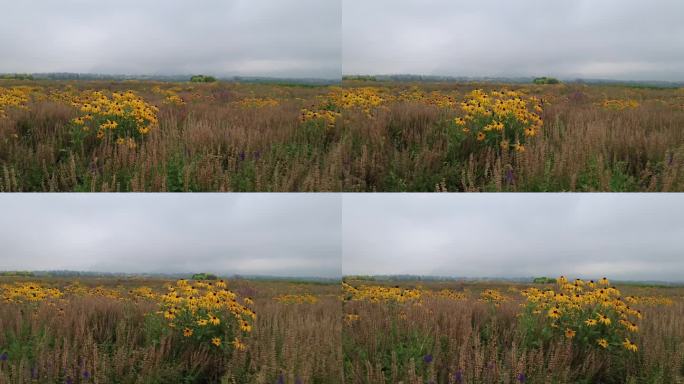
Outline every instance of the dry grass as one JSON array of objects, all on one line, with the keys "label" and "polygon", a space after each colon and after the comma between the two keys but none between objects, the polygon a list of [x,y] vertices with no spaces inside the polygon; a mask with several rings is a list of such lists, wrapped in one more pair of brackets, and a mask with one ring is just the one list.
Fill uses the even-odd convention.
[{"label": "dry grass", "polygon": [[[111,298],[105,295],[84,295],[66,296],[64,302],[57,307],[44,302],[36,305],[0,303],[0,350],[8,351],[8,360],[0,362],[0,383],[66,382],[81,383],[275,383],[336,383],[341,375],[341,309],[338,297],[338,285],[237,280],[229,282],[231,289],[241,295],[254,297],[257,319],[249,336],[243,340],[247,346],[246,351],[235,351],[229,356],[213,354],[210,346],[199,348],[184,348],[178,338],[160,334],[157,326],[148,316],[159,308],[153,302]],[[143,285],[158,290],[166,281],[156,280],[80,279],[84,286],[101,286],[121,292],[125,296],[129,289]],[[311,293],[320,300],[312,304],[282,304],[272,298],[285,293]],[[73,280],[45,279],[42,283],[56,287],[64,286]],[[2,283],[18,279],[3,278]]]},{"label": "dry grass", "polygon": [[[611,86],[556,85],[552,86],[438,83],[411,84],[347,81],[341,86],[353,96],[367,85],[377,94],[395,96],[407,92],[454,96],[455,104],[446,107],[427,100],[388,98],[378,104],[344,104],[342,97],[330,102],[330,95],[340,88],[220,83],[214,84],[166,84],[147,82],[36,82],[0,81],[0,87],[23,85],[40,87],[39,94],[72,86],[76,90],[96,89],[107,92],[131,89],[159,108],[159,124],[140,145],[133,149],[104,141],[81,147],[73,144],[68,124],[77,111],[64,103],[33,99],[25,112],[8,106],[7,118],[0,120],[0,190],[13,191],[445,191],[684,191],[684,94],[681,89],[646,89]],[[544,98],[543,128],[522,153],[505,153],[495,148],[485,148],[459,136],[452,119],[460,114],[459,105],[466,93],[475,88],[498,89],[506,87]],[[314,110],[332,109],[341,113],[332,126],[300,122],[302,109]],[[184,105],[164,104],[168,89],[186,101]]]},{"label": "dry grass", "polygon": [[[621,383],[684,383],[684,291],[680,288],[649,288],[630,286],[619,286],[625,295],[653,295],[671,297],[675,302],[670,306],[643,306],[644,318],[636,341],[641,347],[636,355],[630,353],[615,355],[603,354],[599,351],[580,354],[568,342],[556,342],[541,348],[526,348],[517,315],[523,300],[518,293],[508,289],[512,284],[500,283],[423,283],[422,289],[429,292],[445,289],[468,293],[465,300],[454,300],[426,295],[418,303],[410,301],[403,303],[356,301],[345,302],[345,313],[358,314],[359,319],[344,326],[345,378],[348,383]],[[477,300],[481,290],[498,288],[509,300],[496,307]],[[416,282],[402,282],[400,286],[413,288],[421,284]],[[364,281],[348,281],[354,286],[379,283]],[[524,285],[513,285],[517,289],[523,289]]]}]

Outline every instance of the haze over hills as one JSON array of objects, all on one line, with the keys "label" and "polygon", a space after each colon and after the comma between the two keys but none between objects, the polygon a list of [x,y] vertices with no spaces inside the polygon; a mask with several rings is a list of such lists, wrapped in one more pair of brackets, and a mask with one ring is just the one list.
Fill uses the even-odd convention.
[{"label": "haze over hills", "polygon": [[[536,77],[511,77],[489,76],[474,77],[466,76],[431,75],[411,74],[395,74],[361,75],[347,74],[343,76],[343,80],[385,81],[408,82],[473,82],[496,83],[526,84],[533,83]],[[582,84],[605,84],[616,85],[639,86],[649,86],[667,88],[674,88],[684,86],[684,81],[637,80],[623,80],[592,78],[567,78],[559,77],[558,79],[565,83]]]},{"label": "haze over hills", "polygon": [[[113,272],[89,271],[67,270],[38,270],[34,271],[0,271],[0,277],[4,276],[23,277],[53,277],[72,278],[76,277],[91,278],[143,278],[176,279],[190,279],[196,273],[190,272],[165,273],[161,272],[139,273]],[[241,274],[219,273],[214,275],[220,278],[258,280],[283,281],[320,282],[339,282],[339,278],[315,276],[293,276],[262,274]],[[197,273],[203,273],[198,271]]]},{"label": "haze over hills", "polygon": [[[25,74],[9,73],[0,73],[0,79],[41,80],[93,80],[116,81],[138,80],[145,81],[180,82],[184,82],[189,81],[194,74],[163,75],[159,74],[142,75],[122,74],[86,73],[64,72],[51,72],[49,73],[29,73]],[[266,83],[272,84],[276,83],[321,85],[339,83],[341,79],[309,77],[246,76],[214,76],[218,81],[233,82]]]},{"label": "haze over hills", "polygon": [[[419,281],[430,282],[451,282],[455,281],[472,282],[503,282],[526,283],[532,283],[539,276],[521,277],[490,277],[486,276],[478,277],[452,276],[422,275],[401,274],[399,275],[345,275],[342,279],[356,279],[383,282]],[[642,280],[623,280],[611,279],[611,282],[619,284],[640,285],[680,286],[684,286],[684,281]]]}]

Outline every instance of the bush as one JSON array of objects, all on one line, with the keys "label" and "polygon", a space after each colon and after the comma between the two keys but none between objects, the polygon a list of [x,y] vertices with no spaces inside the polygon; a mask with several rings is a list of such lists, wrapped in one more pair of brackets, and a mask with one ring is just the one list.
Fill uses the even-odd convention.
[{"label": "bush", "polygon": [[203,83],[208,83],[215,82],[216,78],[212,76],[202,75],[195,75],[191,77],[190,82]]},{"label": "bush", "polygon": [[541,85],[548,84],[559,84],[560,82],[558,79],[550,77],[538,77],[540,78],[536,78],[532,81],[536,84],[543,84]]}]

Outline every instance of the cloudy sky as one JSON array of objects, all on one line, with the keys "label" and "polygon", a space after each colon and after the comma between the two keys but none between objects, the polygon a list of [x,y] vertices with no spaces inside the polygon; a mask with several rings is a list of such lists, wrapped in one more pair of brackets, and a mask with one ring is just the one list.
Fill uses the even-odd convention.
[{"label": "cloudy sky", "polygon": [[130,74],[180,74],[247,75],[293,77],[339,78],[341,74],[341,0],[209,0],[196,2],[169,0],[62,0],[0,0],[0,53],[0,72],[64,72]]},{"label": "cloudy sky", "polygon": [[59,269],[114,272],[209,272],[225,274],[261,274],[286,276],[335,277],[341,274],[341,196],[327,194],[15,194],[0,197],[0,270],[50,270]]},{"label": "cloudy sky", "polygon": [[564,78],[594,78],[632,80],[661,80],[684,81],[684,22],[684,2],[680,0],[575,0],[571,1],[518,0],[514,1],[488,0],[469,1],[461,0],[343,0],[343,74],[390,74],[401,73],[462,76],[532,76],[549,75]]},{"label": "cloudy sky", "polygon": [[614,279],[684,281],[684,194],[470,194],[448,195],[365,194],[361,195],[345,195],[343,202],[343,274],[411,274],[468,277],[517,277],[570,275],[574,277],[593,278],[605,275]]}]

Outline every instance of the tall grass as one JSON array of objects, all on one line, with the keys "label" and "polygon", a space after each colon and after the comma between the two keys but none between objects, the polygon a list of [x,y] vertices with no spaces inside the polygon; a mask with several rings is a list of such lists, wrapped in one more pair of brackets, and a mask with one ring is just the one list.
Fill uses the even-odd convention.
[{"label": "tall grass", "polygon": [[[596,350],[588,353],[579,353],[570,342],[554,342],[544,347],[530,347],[521,328],[518,316],[522,299],[511,292],[500,289],[509,299],[497,307],[477,300],[480,291],[487,288],[506,288],[492,283],[464,284],[445,283],[422,287],[429,291],[445,288],[462,292],[464,288],[470,291],[469,299],[457,300],[429,296],[416,303],[352,301],[345,303],[345,313],[359,314],[358,320],[345,325],[343,337],[345,379],[349,383],[560,383],[675,383],[684,381],[684,290],[663,288],[647,289],[620,287],[623,293],[661,295],[672,298],[675,302],[670,306],[648,306],[643,308],[644,318],[637,341],[639,352],[613,355]],[[401,286],[415,286],[416,283],[406,282]]]},{"label": "tall grass", "polygon": [[[0,80],[0,87],[23,85],[61,91],[69,85],[80,91],[90,89],[113,91],[132,89],[160,108],[159,124],[137,148],[113,145],[107,141],[75,146],[67,122],[76,115],[73,108],[61,102],[32,100],[25,111],[8,108],[8,117],[0,120],[0,191],[472,191],[684,191],[684,94],[681,89],[640,89],[612,86],[425,83],[412,84],[347,81],[341,87],[351,91],[367,85],[392,96],[412,89],[453,95],[458,103],[471,89],[515,89],[544,98],[544,128],[526,147],[525,153],[505,153],[496,148],[483,148],[461,138],[450,121],[459,114],[458,105],[446,107],[427,104],[418,100],[388,100],[369,112],[325,103],[334,87],[294,87],[281,85],[227,84],[162,84],[147,82],[23,82]],[[332,127],[300,122],[301,109],[324,105],[342,113]],[[175,90],[187,102],[182,105],[164,104],[164,96],[151,91],[156,87]],[[247,106],[239,102],[255,98],[277,99],[277,105]],[[617,110],[609,101],[635,101],[637,106]]]},{"label": "tall grass", "polygon": [[[124,300],[98,295],[80,295],[68,296],[65,303],[56,306],[46,302],[35,305],[8,303],[0,304],[0,352],[6,352],[7,359],[0,362],[0,383],[229,383],[340,383],[341,371],[341,313],[337,285],[306,285],[278,282],[235,281],[232,290],[254,298],[257,317],[252,333],[243,340],[247,347],[245,351],[233,351],[230,356],[214,353],[211,345],[192,347],[179,338],[161,332],[162,325],[153,314],[159,308],[153,302]],[[84,286],[102,286],[125,293],[128,289],[142,285],[158,289],[165,281],[118,281],[114,279],[85,280]],[[277,295],[293,292],[308,292],[319,298],[318,302],[309,304],[283,304],[272,299]],[[68,282],[49,279],[42,282],[57,287]]]}]

